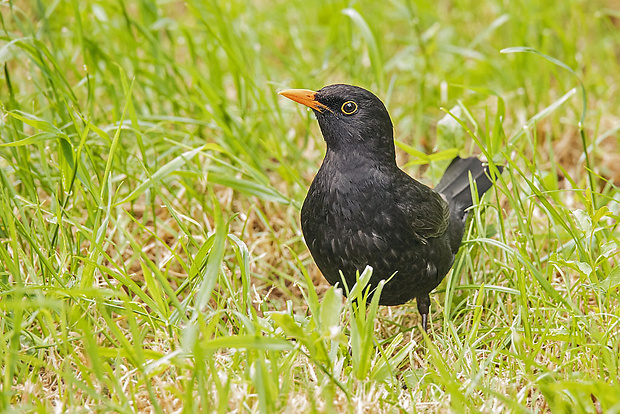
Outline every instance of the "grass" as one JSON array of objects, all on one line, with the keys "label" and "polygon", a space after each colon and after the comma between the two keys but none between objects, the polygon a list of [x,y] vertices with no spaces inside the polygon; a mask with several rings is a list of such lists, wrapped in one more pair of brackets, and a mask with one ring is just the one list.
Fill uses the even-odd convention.
[{"label": "grass", "polygon": [[[0,162],[0,407],[9,412],[89,411],[346,412],[620,412],[620,241],[620,163],[618,69],[619,13],[604,2],[406,1],[374,2],[246,1],[66,1],[5,1],[0,3],[1,125]],[[433,293],[430,336],[422,334],[414,302],[394,308],[359,305],[325,283],[305,249],[298,221],[300,203],[325,151],[318,127],[309,112],[277,96],[286,87],[317,88],[338,81],[371,88],[386,102],[394,121],[401,163],[409,173],[432,185],[454,153],[481,153],[506,168],[493,190],[474,211],[453,270]],[[363,297],[364,273],[351,295]]]}]

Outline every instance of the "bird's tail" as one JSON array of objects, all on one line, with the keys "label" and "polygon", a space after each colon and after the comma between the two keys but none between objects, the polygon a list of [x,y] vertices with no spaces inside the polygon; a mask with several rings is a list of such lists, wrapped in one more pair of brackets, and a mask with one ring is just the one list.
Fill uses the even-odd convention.
[{"label": "bird's tail", "polygon": [[[472,196],[470,185],[469,175],[471,172],[472,182],[476,183],[478,194],[480,198],[493,184],[490,180],[488,166],[485,167],[481,161],[475,157],[464,158],[456,157],[451,163],[446,170],[435,190],[446,197],[451,207],[455,208],[457,214],[463,219],[466,217],[465,210],[473,205]],[[501,174],[503,167],[497,166]]]}]

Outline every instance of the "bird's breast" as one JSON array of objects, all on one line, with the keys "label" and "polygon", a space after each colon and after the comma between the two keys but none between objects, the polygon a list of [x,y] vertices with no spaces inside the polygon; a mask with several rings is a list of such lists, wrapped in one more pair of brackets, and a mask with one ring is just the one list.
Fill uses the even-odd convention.
[{"label": "bird's breast", "polygon": [[[302,211],[302,221],[306,215],[309,220],[315,219],[321,221],[327,226],[337,225],[347,228],[354,224],[361,224],[361,220],[368,220],[395,204],[392,199],[391,181],[384,174],[371,168],[358,168],[344,169],[328,168],[324,165],[318,172],[309,189]],[[370,225],[367,221],[364,225]]]},{"label": "bird's breast", "polygon": [[402,213],[397,209],[389,183],[379,174],[370,174],[362,172],[320,171],[314,179],[303,205],[301,215],[302,229],[307,245],[321,268],[321,261],[332,261],[329,265],[338,267],[363,266],[377,260],[377,258],[394,261],[397,256],[402,255],[403,246],[410,246],[414,237],[411,229]]}]

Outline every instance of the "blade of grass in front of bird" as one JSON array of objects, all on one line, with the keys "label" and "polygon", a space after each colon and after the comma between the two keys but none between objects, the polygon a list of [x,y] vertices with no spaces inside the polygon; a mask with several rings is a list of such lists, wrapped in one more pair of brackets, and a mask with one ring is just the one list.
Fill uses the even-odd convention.
[{"label": "blade of grass in front of bird", "polygon": [[395,336],[385,351],[384,351],[382,347],[378,347],[380,354],[380,356],[372,368],[370,375],[370,378],[376,381],[383,382],[390,380],[394,383],[398,383],[397,375],[399,366],[418,344],[414,341],[411,341],[403,346],[403,334],[399,333],[396,337]]}]

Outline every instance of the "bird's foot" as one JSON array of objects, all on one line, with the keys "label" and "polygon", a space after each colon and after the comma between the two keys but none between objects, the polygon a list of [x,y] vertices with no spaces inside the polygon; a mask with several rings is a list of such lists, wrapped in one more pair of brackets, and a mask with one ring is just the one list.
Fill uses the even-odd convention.
[{"label": "bird's foot", "polygon": [[428,318],[430,306],[430,298],[428,294],[417,297],[416,300],[419,312],[422,318],[422,326],[425,332],[428,332]]}]

